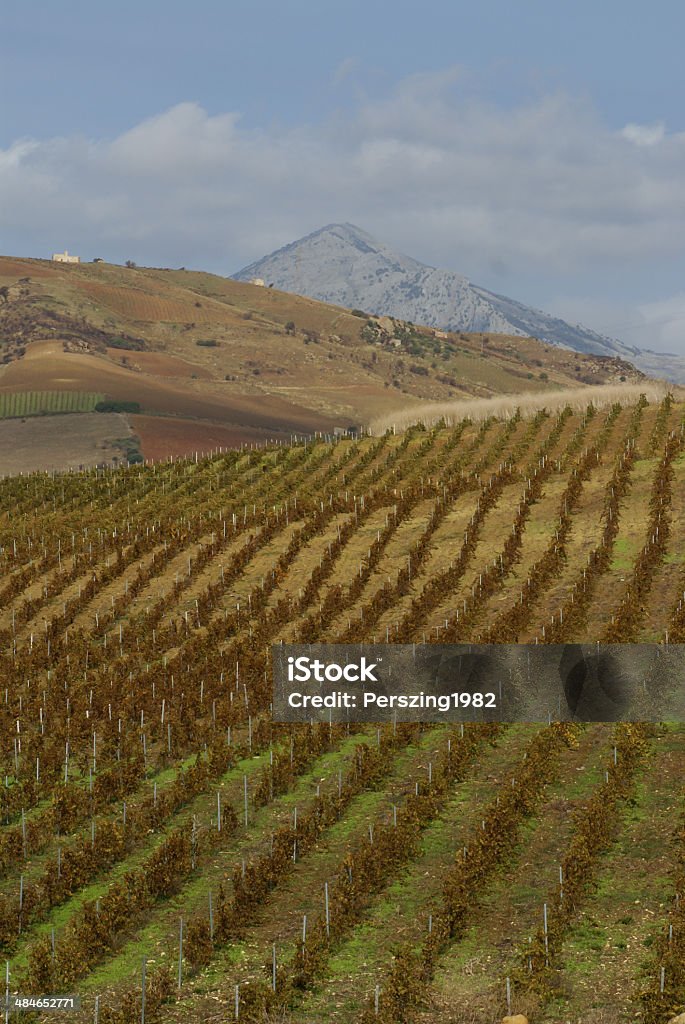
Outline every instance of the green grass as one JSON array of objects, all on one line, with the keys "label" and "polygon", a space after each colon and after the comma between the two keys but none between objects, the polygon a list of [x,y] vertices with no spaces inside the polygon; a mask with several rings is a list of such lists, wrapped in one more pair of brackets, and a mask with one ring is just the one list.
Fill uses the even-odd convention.
[{"label": "green grass", "polygon": [[611,561],[610,566],[611,570],[618,571],[629,572],[633,567],[636,558],[642,547],[642,537],[618,537],[615,542],[614,547],[614,556]]},{"label": "green grass", "polygon": [[39,415],[59,413],[92,412],[97,404],[104,399],[104,394],[79,391],[28,391],[26,392],[8,392],[0,393],[0,419],[7,418],[27,417]]}]

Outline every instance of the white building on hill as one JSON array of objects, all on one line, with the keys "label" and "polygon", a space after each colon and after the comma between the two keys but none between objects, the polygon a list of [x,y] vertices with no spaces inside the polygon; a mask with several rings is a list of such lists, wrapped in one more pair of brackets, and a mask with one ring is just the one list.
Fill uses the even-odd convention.
[{"label": "white building on hill", "polygon": [[63,253],[56,253],[52,255],[52,261],[56,262],[74,264],[80,263],[80,256],[70,255],[66,249]]}]

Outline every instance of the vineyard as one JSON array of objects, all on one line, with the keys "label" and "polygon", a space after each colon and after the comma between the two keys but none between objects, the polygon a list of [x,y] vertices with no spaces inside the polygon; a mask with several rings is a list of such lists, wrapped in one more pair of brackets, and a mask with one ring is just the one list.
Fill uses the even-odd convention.
[{"label": "vineyard", "polygon": [[79,391],[28,391],[24,392],[14,392],[0,393],[0,418],[22,417],[46,414],[81,412],[92,412],[97,404],[104,398],[104,394]]},{"label": "vineyard", "polygon": [[541,1022],[664,1024],[685,1008],[685,730],[679,723],[391,725],[278,725],[271,721],[271,645],[280,642],[684,642],[685,629],[685,408],[668,395],[660,401],[637,397],[605,408],[555,409],[360,438],[319,438],[114,469],[0,479],[0,939],[10,995],[79,994],[82,1006],[69,1019],[114,1024],[143,1021],[448,1022],[490,1024],[510,1012]]}]

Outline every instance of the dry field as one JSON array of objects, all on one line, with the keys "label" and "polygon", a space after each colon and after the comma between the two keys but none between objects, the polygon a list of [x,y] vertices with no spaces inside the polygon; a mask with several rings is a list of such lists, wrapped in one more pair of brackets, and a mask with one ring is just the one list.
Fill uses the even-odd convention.
[{"label": "dry field", "polygon": [[[104,357],[63,351],[60,341],[34,342],[24,358],[0,369],[0,391],[52,390],[61,387],[67,390],[104,392],[110,399],[139,402],[143,411],[161,416],[175,416],[211,420],[224,426],[256,428],[257,432],[270,431],[279,432],[324,430],[334,425],[331,419],[277,396],[258,393],[247,394],[226,384],[218,385],[211,392],[199,381],[188,379],[181,383],[121,366]],[[139,354],[132,352],[131,361],[135,361]]]},{"label": "dry field", "polygon": [[100,463],[110,463],[113,458],[122,459],[122,447],[114,442],[133,435],[126,416],[116,413],[80,413],[7,420],[0,421],[0,475],[9,476],[44,471],[75,469],[94,466]]},{"label": "dry field", "polygon": [[230,426],[198,420],[134,414],[128,417],[131,427],[140,440],[142,453],[147,460],[157,461],[166,459],[171,453],[174,457],[193,456],[197,453],[205,454],[220,449],[233,448],[252,443],[264,443],[278,437],[288,441],[290,436],[278,430],[269,431],[239,426]]},{"label": "dry field", "polygon": [[130,1024],[140,1021],[145,962],[145,1019],[359,1024],[419,1022],[494,1024],[510,1006],[537,1024],[663,1024],[685,1007],[685,726],[676,723],[508,725],[344,727],[275,725],[270,719],[270,645],[281,640],[443,642],[685,639],[685,406],[669,399],[560,410],[364,438],[246,447],[208,457],[81,474],[31,475],[0,481],[0,605],[1,743],[0,939],[13,993],[80,993],[83,1005],[73,1021]]}]

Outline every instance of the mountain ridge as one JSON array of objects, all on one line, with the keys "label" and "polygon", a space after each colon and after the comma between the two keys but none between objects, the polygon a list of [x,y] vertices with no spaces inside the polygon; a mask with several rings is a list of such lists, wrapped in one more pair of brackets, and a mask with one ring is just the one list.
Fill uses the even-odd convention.
[{"label": "mountain ridge", "polygon": [[[475,284],[464,274],[434,267],[399,253],[350,222],[329,224],[251,263],[231,276],[238,281],[262,280],[282,290],[296,292],[322,301],[365,310],[377,316],[391,316],[443,330],[481,332],[535,337],[546,343],[592,354],[616,356],[652,373],[658,368],[661,354],[638,348],[579,324],[574,324]],[[663,354],[664,373],[675,381],[685,381],[685,361],[672,354]]]}]

